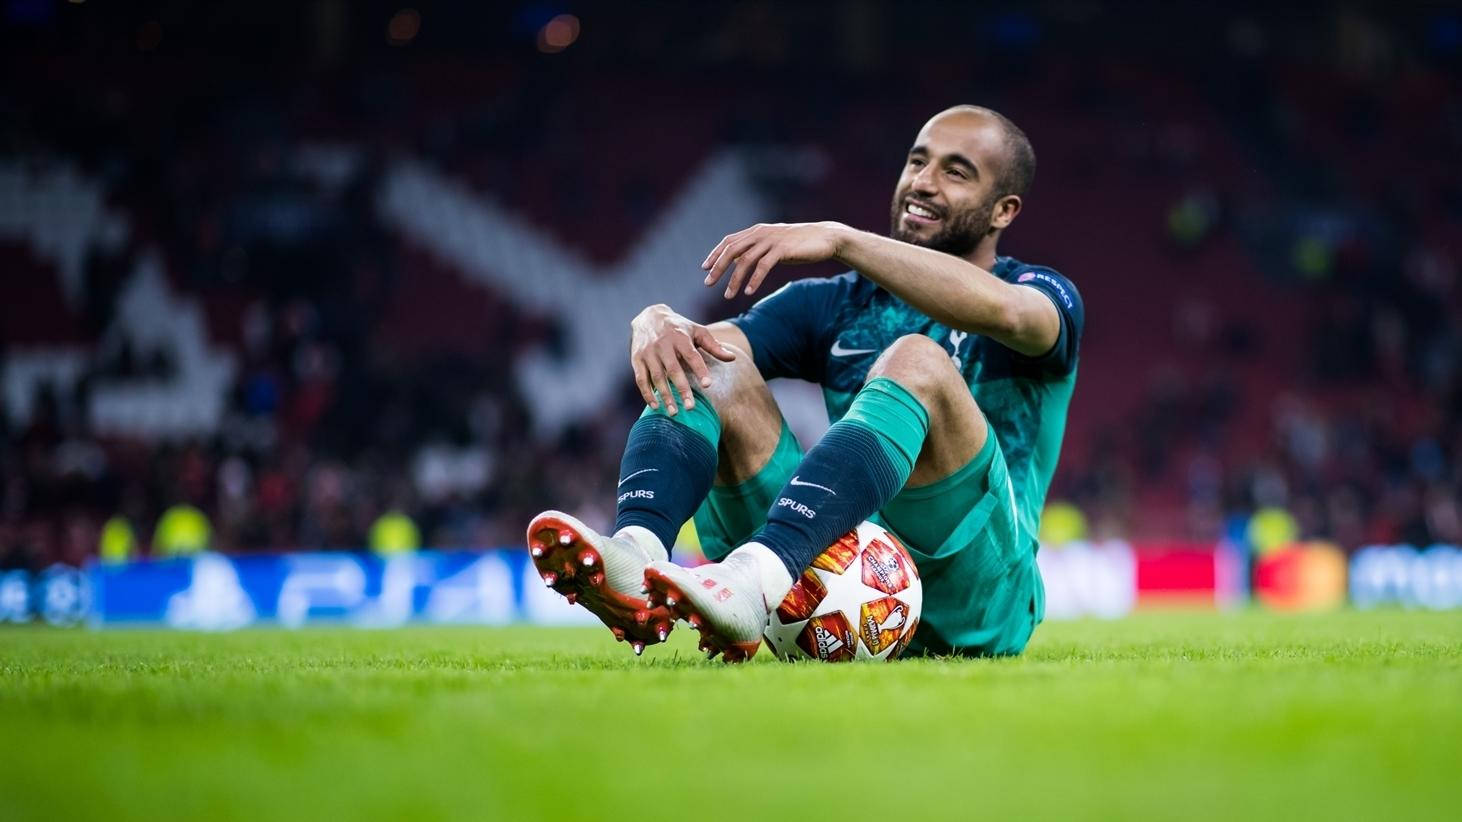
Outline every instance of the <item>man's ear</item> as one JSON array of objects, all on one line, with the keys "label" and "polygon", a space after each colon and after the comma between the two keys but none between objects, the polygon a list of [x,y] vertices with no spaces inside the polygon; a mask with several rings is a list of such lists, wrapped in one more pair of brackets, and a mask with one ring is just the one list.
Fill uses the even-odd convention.
[{"label": "man's ear", "polygon": [[997,230],[1004,229],[1012,223],[1022,208],[1022,201],[1020,197],[1012,194],[1004,196],[998,200],[992,214],[991,228]]}]

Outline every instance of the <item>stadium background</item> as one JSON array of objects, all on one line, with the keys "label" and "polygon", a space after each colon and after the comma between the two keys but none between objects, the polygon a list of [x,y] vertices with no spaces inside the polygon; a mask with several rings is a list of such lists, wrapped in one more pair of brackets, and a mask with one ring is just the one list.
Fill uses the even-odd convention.
[{"label": "stadium background", "polygon": [[[173,573],[172,593],[260,583],[281,598],[291,573],[329,577],[342,561],[362,570],[357,599],[307,599],[289,613],[382,622],[390,562],[400,548],[445,549],[422,574],[445,580],[484,550],[519,577],[523,523],[549,505],[607,523],[623,434],[639,407],[625,360],[627,320],[658,300],[707,321],[741,310],[700,287],[695,265],[721,235],[756,221],[831,219],[882,232],[898,163],[923,119],[952,102],[977,102],[1005,112],[1030,134],[1040,162],[1036,185],[1001,251],[1063,270],[1082,288],[1090,319],[1046,541],[1053,614],[1122,613],[1146,597],[1212,606],[1243,601],[1253,580],[1279,606],[1334,605],[1359,568],[1364,602],[1462,603],[1462,329],[1457,269],[1462,256],[1462,109],[1457,94],[1462,18],[1455,8],[1415,5],[1076,3],[555,4],[219,3],[5,2],[0,130],[0,598],[7,619],[75,620],[105,600],[73,571],[105,555],[89,578],[129,597]],[[781,391],[800,432],[816,432],[821,406],[792,385]],[[486,621],[542,617],[519,581],[508,611],[471,611]],[[233,611],[176,623],[199,628],[242,624]],[[428,614],[428,592],[414,591],[401,613]],[[132,616],[164,619],[156,596]],[[781,280],[835,269],[780,269]]]}]

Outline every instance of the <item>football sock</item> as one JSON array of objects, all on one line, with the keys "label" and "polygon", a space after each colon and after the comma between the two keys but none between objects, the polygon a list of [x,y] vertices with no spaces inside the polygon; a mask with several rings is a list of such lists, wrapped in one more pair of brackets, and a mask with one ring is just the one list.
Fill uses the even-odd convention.
[{"label": "football sock", "polygon": [[765,546],[779,557],[793,579],[797,578],[827,546],[881,508],[906,484],[928,432],[929,416],[921,401],[892,379],[878,377],[868,382],[855,398],[849,410],[805,456],[769,511],[767,524],[750,540]]},{"label": "football sock", "polygon": [[691,517],[709,492],[715,473],[721,422],[710,401],[698,391],[694,391],[695,406],[688,410],[679,401],[680,410],[674,418],[665,413],[663,404],[657,409],[648,408],[631,428],[622,460],[617,491],[616,532],[631,526],[643,527],[656,537],[668,553],[684,523]]}]

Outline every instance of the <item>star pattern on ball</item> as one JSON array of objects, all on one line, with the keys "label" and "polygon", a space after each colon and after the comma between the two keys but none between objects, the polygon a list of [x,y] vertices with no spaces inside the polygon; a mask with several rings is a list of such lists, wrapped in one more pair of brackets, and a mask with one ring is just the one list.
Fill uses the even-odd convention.
[{"label": "star pattern on ball", "polygon": [[[837,574],[816,570],[827,590],[823,601],[830,604],[841,603],[862,603],[866,601],[884,599],[888,594],[864,584],[855,566],[846,573]],[[854,613],[849,616],[856,622],[858,614]],[[826,609],[820,608],[816,613],[824,613]]]}]

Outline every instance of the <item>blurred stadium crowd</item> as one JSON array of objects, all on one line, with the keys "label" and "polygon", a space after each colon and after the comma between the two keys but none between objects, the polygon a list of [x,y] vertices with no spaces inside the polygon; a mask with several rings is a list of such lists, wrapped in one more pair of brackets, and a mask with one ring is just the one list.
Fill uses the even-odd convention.
[{"label": "blurred stadium crowd", "polygon": [[[1041,162],[1034,190],[1003,252],[1058,267],[1083,289],[1090,317],[1068,438],[1052,495],[1082,513],[1077,533],[1204,540],[1239,531],[1256,508],[1288,510],[1299,532],[1341,544],[1462,542],[1462,294],[1458,281],[1462,231],[1462,13],[1418,6],[1173,9],[1161,4],[884,5],[856,0],[783,10],[771,3],[716,7],[521,4],[452,9],[320,1],[196,7],[7,2],[0,109],[0,563],[9,568],[84,561],[105,541],[116,551],[254,550],[515,545],[530,514],[553,505],[607,521],[623,434],[638,405],[621,352],[571,365],[550,391],[520,375],[525,361],[580,358],[573,333],[591,319],[627,330],[626,305],[668,300],[658,288],[638,289],[612,305],[591,301],[655,235],[719,152],[734,150],[767,220],[836,219],[881,232],[898,164],[921,120],[951,102],[980,102],[1006,112],[1030,134]],[[559,250],[491,277],[471,276],[449,249],[480,220],[501,212],[504,231]],[[624,370],[608,400],[549,425],[543,419],[607,361]],[[405,173],[449,180],[458,199],[410,200],[435,215],[426,227],[395,216]],[[743,226],[707,215],[718,234],[697,237],[665,281],[695,279],[696,250]],[[707,298],[682,309],[712,319],[746,307]],[[833,270],[781,270],[781,279]],[[539,281],[552,298],[526,299]]]}]

